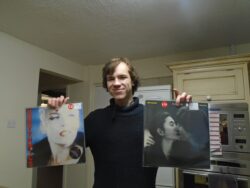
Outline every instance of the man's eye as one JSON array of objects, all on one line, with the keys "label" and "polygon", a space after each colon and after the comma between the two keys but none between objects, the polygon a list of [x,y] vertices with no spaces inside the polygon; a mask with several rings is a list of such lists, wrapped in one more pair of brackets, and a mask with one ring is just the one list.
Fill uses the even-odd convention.
[{"label": "man's eye", "polygon": [[111,81],[115,79],[112,77],[107,77],[107,81]]},{"label": "man's eye", "polygon": [[119,79],[123,80],[127,78],[127,76],[120,76]]}]

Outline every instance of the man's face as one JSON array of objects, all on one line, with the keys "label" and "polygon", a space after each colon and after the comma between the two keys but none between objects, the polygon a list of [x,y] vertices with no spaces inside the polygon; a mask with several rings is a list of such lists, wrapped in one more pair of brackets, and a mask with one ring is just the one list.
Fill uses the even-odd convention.
[{"label": "man's face", "polygon": [[79,112],[77,110],[73,110],[67,111],[63,113],[61,112],[65,109],[62,108],[58,111],[53,110],[49,113],[49,117],[47,120],[47,134],[49,141],[62,146],[67,147],[71,145],[76,137],[79,126],[80,126],[78,121],[77,121],[75,117],[77,116]]},{"label": "man's face", "polygon": [[110,94],[115,100],[117,104],[127,105],[130,101],[132,98],[132,81],[130,76],[128,67],[125,63],[121,62],[115,69],[114,73],[111,75],[107,75],[107,88]]}]

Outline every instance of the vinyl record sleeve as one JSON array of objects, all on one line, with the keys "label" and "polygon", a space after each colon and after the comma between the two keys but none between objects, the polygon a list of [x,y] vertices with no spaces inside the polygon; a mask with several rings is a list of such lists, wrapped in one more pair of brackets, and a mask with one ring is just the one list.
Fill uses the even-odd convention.
[{"label": "vinyl record sleeve", "polygon": [[40,167],[62,165],[76,164],[81,163],[85,163],[85,136],[83,116],[83,110],[82,103],[72,103],[68,104],[64,104],[61,108],[57,110],[49,108],[44,107],[26,108],[26,163],[27,167]]},{"label": "vinyl record sleeve", "polygon": [[146,100],[144,112],[144,135],[143,158],[143,166],[168,167],[191,168],[210,168],[210,154],[208,108],[208,103],[181,103],[178,107],[174,101]]}]

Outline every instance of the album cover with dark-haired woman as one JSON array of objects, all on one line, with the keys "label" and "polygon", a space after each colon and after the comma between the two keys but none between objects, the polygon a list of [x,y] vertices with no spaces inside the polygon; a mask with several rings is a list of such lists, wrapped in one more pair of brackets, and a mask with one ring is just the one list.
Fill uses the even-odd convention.
[{"label": "album cover with dark-haired woman", "polygon": [[209,131],[208,108],[208,103],[182,103],[177,106],[175,101],[146,100],[144,111],[144,135],[143,158],[143,166],[169,167],[190,168],[210,168],[210,150]]}]

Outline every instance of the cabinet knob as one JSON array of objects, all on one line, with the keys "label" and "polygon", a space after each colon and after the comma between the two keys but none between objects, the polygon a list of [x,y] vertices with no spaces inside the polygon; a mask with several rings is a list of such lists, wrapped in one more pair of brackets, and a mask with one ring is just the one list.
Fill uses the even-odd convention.
[{"label": "cabinet knob", "polygon": [[210,101],[212,100],[211,96],[207,95],[209,96],[206,96],[206,100],[209,101]]}]

